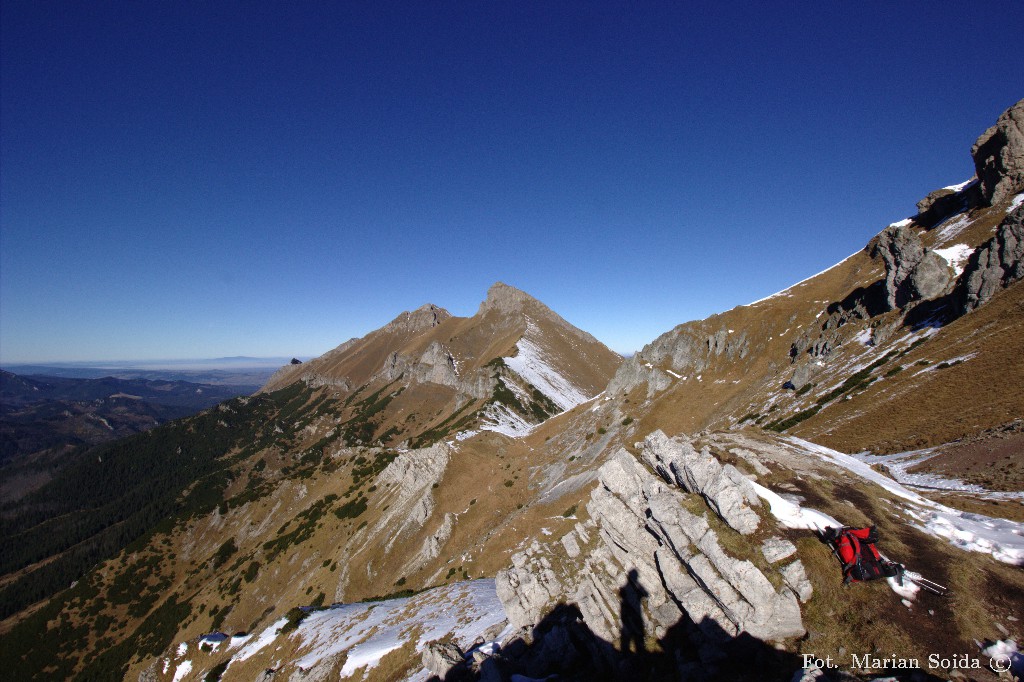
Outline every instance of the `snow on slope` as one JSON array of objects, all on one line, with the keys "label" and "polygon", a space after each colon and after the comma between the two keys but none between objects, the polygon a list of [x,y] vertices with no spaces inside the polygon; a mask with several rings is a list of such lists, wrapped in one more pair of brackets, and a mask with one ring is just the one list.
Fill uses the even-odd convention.
[{"label": "snow on slope", "polygon": [[919,529],[934,536],[944,538],[961,549],[991,554],[997,560],[1016,565],[1024,565],[1024,524],[1007,520],[960,511],[925,498],[894,480],[874,470],[866,462],[823,446],[794,437],[788,437],[790,443],[810,454],[815,455],[842,467],[866,480],[873,482],[907,502],[904,509],[917,523]]},{"label": "snow on slope", "polygon": [[929,449],[884,455],[876,455],[868,453],[856,453],[851,456],[869,465],[882,464],[887,468],[897,482],[912,488],[937,490],[969,493],[977,497],[988,499],[1017,499],[1024,500],[1024,492],[996,492],[988,490],[979,485],[967,483],[958,479],[944,477],[929,473],[910,473],[910,469],[940,453],[935,447]]},{"label": "snow on slope", "polygon": [[[432,589],[412,597],[378,602],[340,605],[311,613],[290,636],[301,639],[299,651],[302,655],[294,664],[300,668],[308,669],[330,656],[343,651],[347,652],[347,660],[341,672],[343,678],[350,676],[361,668],[372,668],[389,652],[411,641],[415,632],[420,633],[414,642],[418,652],[427,644],[450,634],[465,649],[476,639],[506,622],[506,615],[498,597],[494,580],[476,580]],[[274,634],[280,625],[276,623],[266,630]]]},{"label": "snow on slope", "polygon": [[523,337],[517,343],[517,356],[504,358],[505,364],[513,371],[544,394],[563,410],[567,410],[588,400],[589,396],[552,366],[552,360],[546,350],[530,338],[538,336],[538,331],[531,323]]},{"label": "snow on slope", "polygon": [[966,244],[960,243],[946,248],[933,250],[935,253],[947,261],[954,270],[957,277],[964,272],[964,266],[974,249]]}]

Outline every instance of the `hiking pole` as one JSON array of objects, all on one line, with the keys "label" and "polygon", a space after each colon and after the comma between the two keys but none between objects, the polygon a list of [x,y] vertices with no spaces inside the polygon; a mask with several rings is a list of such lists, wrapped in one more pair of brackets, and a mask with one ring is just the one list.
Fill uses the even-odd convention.
[{"label": "hiking pole", "polygon": [[947,588],[935,582],[925,578],[916,572],[908,570],[904,570],[903,575],[906,579],[917,585],[921,588],[940,596],[946,596]]}]

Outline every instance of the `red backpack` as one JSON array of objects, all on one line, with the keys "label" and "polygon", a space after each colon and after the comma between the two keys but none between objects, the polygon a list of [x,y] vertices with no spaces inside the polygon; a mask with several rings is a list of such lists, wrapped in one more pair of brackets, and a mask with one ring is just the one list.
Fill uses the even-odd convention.
[{"label": "red backpack", "polygon": [[866,528],[854,528],[844,527],[837,529],[828,526],[823,533],[823,538],[831,544],[843,565],[844,583],[874,580],[880,578],[896,577],[902,585],[903,566],[887,560],[880,555],[875,545],[878,540],[878,534],[874,525]]}]

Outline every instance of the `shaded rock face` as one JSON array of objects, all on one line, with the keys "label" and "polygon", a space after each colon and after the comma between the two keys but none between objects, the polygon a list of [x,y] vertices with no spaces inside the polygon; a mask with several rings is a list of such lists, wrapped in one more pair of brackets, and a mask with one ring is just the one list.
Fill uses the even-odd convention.
[{"label": "shaded rock face", "polygon": [[933,191],[917,203],[918,213],[914,220],[919,225],[926,228],[930,228],[938,224],[950,216],[978,205],[982,202],[980,184],[975,177],[959,190],[952,188],[943,188]]},{"label": "shaded rock face", "polygon": [[1012,196],[1024,190],[1024,100],[1021,100],[1001,115],[995,125],[984,132],[973,145],[971,154],[975,164],[976,173],[980,183],[982,196],[988,204],[993,205],[1009,200]]},{"label": "shaded rock face", "polygon": [[[681,623],[689,623],[687,635],[703,664],[712,665],[719,659],[726,640],[742,635],[765,641],[776,641],[804,634],[798,598],[810,596],[801,568],[778,568],[784,587],[777,588],[753,562],[727,554],[706,515],[693,513],[694,506],[707,507],[740,532],[748,532],[763,522],[747,502],[753,491],[748,481],[732,467],[722,465],[707,451],[697,452],[689,442],[654,433],[638,446],[644,461],[655,467],[662,478],[654,475],[626,450],[620,450],[599,469],[599,483],[586,507],[591,518],[559,541],[543,546],[537,543],[512,557],[512,567],[497,574],[497,592],[514,627],[533,626],[559,602],[577,605],[587,627],[604,640],[618,643],[622,652],[641,647],[643,638],[660,638]],[[751,556],[761,549],[752,543]],[[784,547],[775,549],[777,554],[787,554]],[[792,573],[790,582],[783,571]]]},{"label": "shaded rock face", "polygon": [[1000,225],[995,236],[972,253],[953,295],[955,306],[959,314],[964,314],[973,310],[984,304],[998,291],[1024,278],[1024,205],[1014,210]]},{"label": "shaded rock face", "polygon": [[885,289],[887,303],[890,309],[902,308],[912,301],[932,299],[944,294],[955,274],[944,259],[924,247],[916,231],[905,225],[891,225],[881,232],[870,244],[872,257],[881,257],[886,267]]}]

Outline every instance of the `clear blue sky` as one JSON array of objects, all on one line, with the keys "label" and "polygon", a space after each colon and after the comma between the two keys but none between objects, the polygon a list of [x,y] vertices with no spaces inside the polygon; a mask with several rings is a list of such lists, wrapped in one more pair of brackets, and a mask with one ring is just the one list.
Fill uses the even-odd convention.
[{"label": "clear blue sky", "polygon": [[882,226],[914,213],[914,203],[930,190],[971,176],[970,144],[1024,92],[1019,72],[1022,20],[1011,3],[553,2],[67,2],[4,0],[2,11],[2,119],[0,123],[0,362],[319,354],[428,301],[470,316],[495,280],[524,289],[619,352],[633,351],[675,325],[760,298],[827,267],[863,246]]}]

